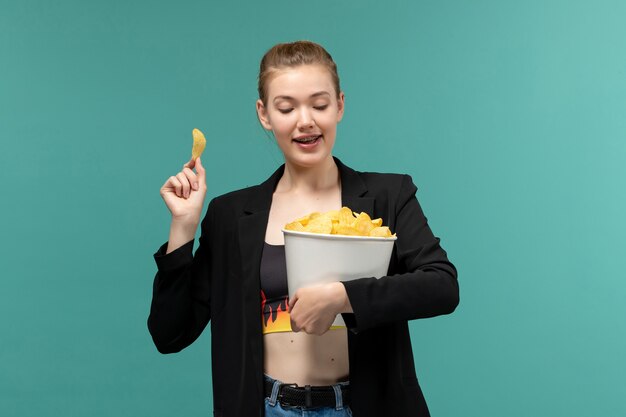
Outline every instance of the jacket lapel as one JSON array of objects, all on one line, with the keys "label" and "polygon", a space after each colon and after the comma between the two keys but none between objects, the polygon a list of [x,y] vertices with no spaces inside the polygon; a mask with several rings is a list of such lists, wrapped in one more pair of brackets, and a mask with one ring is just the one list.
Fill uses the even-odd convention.
[{"label": "jacket lapel", "polygon": [[[342,163],[339,159],[334,158],[340,172],[341,180],[342,206],[348,206],[354,213],[367,212],[371,217],[375,216],[374,212],[374,198],[365,196],[368,190],[364,182],[358,173]],[[355,347],[355,337],[357,337],[352,331],[348,331],[347,334],[350,367],[353,367],[353,360],[356,356]]]},{"label": "jacket lapel", "polygon": [[243,326],[246,330],[246,337],[250,344],[253,360],[254,372],[258,394],[263,396],[263,348],[261,319],[260,288],[260,264],[272,197],[276,184],[282,175],[285,166],[281,166],[269,179],[259,185],[259,189],[247,203],[244,207],[244,213],[239,220],[238,229],[242,267],[242,281],[244,320]]},{"label": "jacket lapel", "polygon": [[374,198],[365,196],[368,190],[365,184],[357,172],[343,164],[338,158],[334,158],[339,169],[341,180],[342,206],[346,206],[358,213],[365,212],[374,217],[373,208],[374,210]]}]

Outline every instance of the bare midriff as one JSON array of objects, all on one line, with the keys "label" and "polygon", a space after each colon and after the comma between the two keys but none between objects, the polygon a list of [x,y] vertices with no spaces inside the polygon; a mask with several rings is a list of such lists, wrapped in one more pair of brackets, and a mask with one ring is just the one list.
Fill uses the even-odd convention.
[{"label": "bare midriff", "polygon": [[328,385],[349,380],[349,372],[347,333],[345,328],[327,330],[323,335],[311,335],[304,332],[277,332],[264,335],[264,365],[265,373],[271,377],[286,383],[295,383],[301,386],[309,385],[313,386]]},{"label": "bare midriff", "polygon": [[[323,335],[308,334],[304,331],[296,332],[277,332],[264,334],[264,370],[267,375],[284,383],[295,383],[301,386],[309,385],[313,386],[328,385],[349,380],[349,360],[346,328],[327,330]],[[311,172],[296,176],[286,167],[285,172],[278,184],[273,196],[265,238],[266,243],[273,245],[285,245],[282,230],[285,224],[314,211],[323,212],[340,209],[342,204],[339,172],[330,154],[325,166],[320,166],[317,173]]]}]

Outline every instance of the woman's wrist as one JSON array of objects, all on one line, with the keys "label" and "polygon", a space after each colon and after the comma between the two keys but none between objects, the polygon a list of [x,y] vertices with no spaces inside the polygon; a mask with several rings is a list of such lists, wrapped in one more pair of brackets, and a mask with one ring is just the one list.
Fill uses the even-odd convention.
[{"label": "woman's wrist", "polygon": [[347,294],[345,286],[340,282],[332,282],[334,292],[336,292],[337,301],[336,305],[338,306],[337,313],[353,313],[352,307],[349,299]]},{"label": "woman's wrist", "polygon": [[192,219],[182,219],[172,218],[167,248],[166,253],[170,253],[190,241],[194,239],[199,222]]}]

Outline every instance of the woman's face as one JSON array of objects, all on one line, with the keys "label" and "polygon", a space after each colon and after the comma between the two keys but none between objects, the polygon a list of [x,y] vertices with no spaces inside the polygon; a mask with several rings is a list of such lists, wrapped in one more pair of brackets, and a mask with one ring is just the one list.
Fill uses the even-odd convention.
[{"label": "woman's face", "polygon": [[267,106],[263,105],[262,100],[257,100],[257,113],[264,128],[272,130],[286,161],[304,167],[313,167],[329,158],[335,141],[337,124],[342,119],[344,108],[344,96],[342,92],[338,99],[330,74],[326,68],[320,65],[302,65],[297,67],[277,70],[266,86],[267,96]]}]

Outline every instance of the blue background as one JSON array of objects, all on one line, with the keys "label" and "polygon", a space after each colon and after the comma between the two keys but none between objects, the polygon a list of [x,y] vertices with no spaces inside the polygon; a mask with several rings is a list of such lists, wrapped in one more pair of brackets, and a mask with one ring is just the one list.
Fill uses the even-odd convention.
[{"label": "blue background", "polygon": [[325,45],[337,62],[346,99],[346,114],[340,126],[335,154],[355,169],[409,173],[419,187],[418,196],[433,229],[459,270],[462,303],[453,315],[411,322],[416,368],[433,416],[626,416],[625,262],[626,96],[626,4],[622,1],[340,1],[299,2],[119,1],[0,1],[0,175],[2,194],[0,225],[0,414],[8,416],[209,416],[212,408],[209,332],[180,354],[163,356],[153,347],[146,325],[155,266],[151,254],[167,239],[169,216],[158,189],[190,156],[192,127],[206,133],[209,142],[203,158],[208,172],[209,197],[263,181],[282,161],[281,153],[258,124],[254,110],[258,61],[274,43],[308,38]]}]

